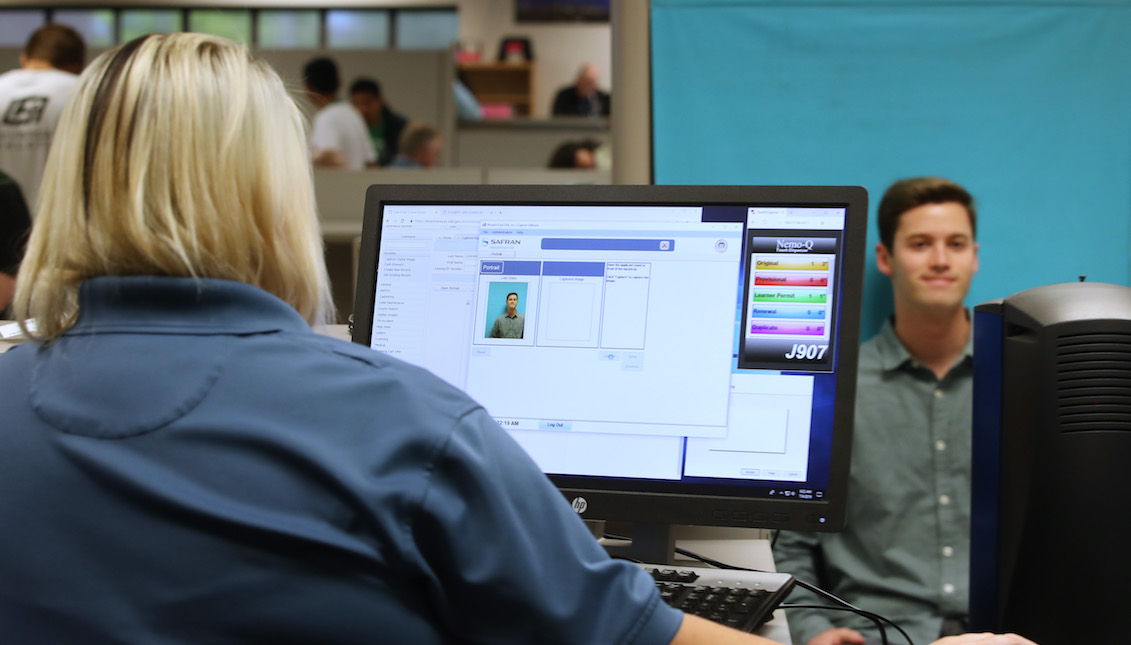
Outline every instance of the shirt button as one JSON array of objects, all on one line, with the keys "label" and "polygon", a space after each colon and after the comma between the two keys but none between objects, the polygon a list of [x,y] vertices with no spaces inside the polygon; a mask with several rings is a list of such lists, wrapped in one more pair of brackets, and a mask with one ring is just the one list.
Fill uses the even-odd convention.
[{"label": "shirt button", "polygon": [[944,393],[941,389],[937,389],[934,391],[934,395],[936,399],[940,399],[944,397]]},{"label": "shirt button", "polygon": [[955,587],[952,583],[947,583],[942,586],[943,593],[948,595],[955,593]]},{"label": "shirt button", "polygon": [[942,550],[942,555],[948,558],[954,556],[954,551],[953,547],[949,546],[944,546]]},{"label": "shirt button", "polygon": [[946,450],[946,442],[943,440],[938,440],[935,444],[936,450],[941,452]]},{"label": "shirt button", "polygon": [[945,494],[943,494],[938,497],[939,504],[944,506],[949,504],[951,500],[949,496]]}]

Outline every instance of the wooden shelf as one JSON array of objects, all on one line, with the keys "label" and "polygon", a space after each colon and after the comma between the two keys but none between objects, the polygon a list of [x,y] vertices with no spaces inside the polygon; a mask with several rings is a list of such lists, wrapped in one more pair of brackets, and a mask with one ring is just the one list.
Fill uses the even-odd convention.
[{"label": "wooden shelf", "polygon": [[461,77],[480,103],[505,103],[511,105],[516,116],[529,116],[532,112],[533,102],[535,65],[529,63],[467,63],[459,65]]}]

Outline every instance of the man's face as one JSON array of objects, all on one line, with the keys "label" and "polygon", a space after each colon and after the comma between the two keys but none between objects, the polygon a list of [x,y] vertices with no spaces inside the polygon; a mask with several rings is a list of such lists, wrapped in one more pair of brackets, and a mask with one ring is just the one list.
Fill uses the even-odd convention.
[{"label": "man's face", "polygon": [[515,294],[508,295],[506,300],[508,313],[513,313],[517,307],[518,299]]},{"label": "man's face", "polygon": [[578,77],[576,84],[576,90],[578,94],[583,97],[588,97],[596,91],[597,87],[597,72],[595,68],[589,67],[585,67],[581,72]]},{"label": "man's face", "polygon": [[596,168],[596,165],[593,153],[586,148],[578,148],[575,154],[574,167],[581,169],[592,169]]},{"label": "man's face", "polygon": [[936,310],[942,313],[961,307],[973,277],[978,268],[977,245],[973,238],[973,233],[967,209],[959,203],[949,202],[936,204],[926,204],[907,211],[900,216],[891,249],[887,249],[881,242],[876,245],[877,265],[880,271],[891,278],[897,307],[908,306],[925,311]]},{"label": "man's face", "polygon": [[369,127],[375,125],[380,121],[383,104],[382,99],[369,92],[355,92],[351,94],[351,102],[355,108],[360,112]]}]

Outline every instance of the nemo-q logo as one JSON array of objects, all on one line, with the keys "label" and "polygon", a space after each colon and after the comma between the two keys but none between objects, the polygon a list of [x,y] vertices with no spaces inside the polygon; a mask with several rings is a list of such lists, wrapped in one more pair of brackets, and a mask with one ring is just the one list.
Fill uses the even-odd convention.
[{"label": "nemo-q logo", "polygon": [[588,504],[585,498],[581,497],[577,497],[572,500],[572,507],[575,512],[580,515],[584,513],[587,509]]}]

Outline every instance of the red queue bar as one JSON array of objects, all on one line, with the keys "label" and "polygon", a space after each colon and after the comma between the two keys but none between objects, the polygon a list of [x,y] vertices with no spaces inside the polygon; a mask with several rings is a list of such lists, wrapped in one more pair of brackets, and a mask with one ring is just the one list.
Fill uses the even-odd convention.
[{"label": "red queue bar", "polygon": [[815,275],[804,273],[789,273],[757,272],[755,275],[755,285],[757,286],[828,287],[828,278],[827,274]]}]

